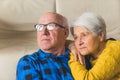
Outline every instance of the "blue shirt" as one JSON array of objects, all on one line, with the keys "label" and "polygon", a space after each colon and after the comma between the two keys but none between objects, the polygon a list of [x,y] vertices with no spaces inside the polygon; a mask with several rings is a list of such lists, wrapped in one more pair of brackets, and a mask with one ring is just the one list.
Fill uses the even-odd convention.
[{"label": "blue shirt", "polygon": [[69,55],[69,51],[67,48],[64,54],[64,55],[57,56],[51,53],[46,53],[41,50],[38,50],[38,52],[36,52],[31,55],[27,55],[21,58],[18,63],[17,68],[17,75],[16,80],[73,80],[73,79],[70,69],[68,65]]}]

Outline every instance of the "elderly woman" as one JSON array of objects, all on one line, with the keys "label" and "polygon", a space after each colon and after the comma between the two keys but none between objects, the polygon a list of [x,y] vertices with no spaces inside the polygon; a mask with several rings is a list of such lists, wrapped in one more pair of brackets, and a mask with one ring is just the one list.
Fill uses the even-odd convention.
[{"label": "elderly woman", "polygon": [[69,62],[69,65],[71,69],[73,76],[75,80],[120,80],[120,41],[115,40],[111,39],[106,40],[106,26],[104,21],[102,17],[98,15],[91,13],[84,13],[75,21],[73,26],[72,29],[72,33],[74,38],[75,44],[76,49],[77,49],[82,56],[89,56],[91,65],[92,65],[91,69],[87,70],[85,66],[79,63],[78,61],[74,61],[73,57],[74,58],[72,54],[71,53],[71,58]]}]

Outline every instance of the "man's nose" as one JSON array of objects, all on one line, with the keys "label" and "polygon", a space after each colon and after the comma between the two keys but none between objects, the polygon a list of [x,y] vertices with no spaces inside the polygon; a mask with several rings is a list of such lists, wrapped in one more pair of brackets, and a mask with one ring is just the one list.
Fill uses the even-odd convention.
[{"label": "man's nose", "polygon": [[49,34],[49,31],[46,26],[45,26],[42,31],[42,34],[47,35]]}]

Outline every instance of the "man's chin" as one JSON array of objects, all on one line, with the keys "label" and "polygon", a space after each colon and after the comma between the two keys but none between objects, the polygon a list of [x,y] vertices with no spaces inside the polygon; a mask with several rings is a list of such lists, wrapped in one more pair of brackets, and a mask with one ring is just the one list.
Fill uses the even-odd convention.
[{"label": "man's chin", "polygon": [[50,44],[40,44],[39,48],[40,47],[42,49],[49,49],[51,47]]},{"label": "man's chin", "polygon": [[42,47],[41,49],[45,50],[49,50],[49,47]]}]

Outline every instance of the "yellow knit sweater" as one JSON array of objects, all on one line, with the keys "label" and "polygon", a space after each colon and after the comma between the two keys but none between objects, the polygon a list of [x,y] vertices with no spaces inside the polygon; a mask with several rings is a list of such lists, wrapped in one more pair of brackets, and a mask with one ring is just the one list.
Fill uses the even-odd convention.
[{"label": "yellow knit sweater", "polygon": [[74,61],[74,58],[72,54],[71,54],[69,62],[69,65],[71,69],[71,71],[75,80],[120,80],[120,41],[113,41],[109,40],[106,44],[106,46],[104,50],[103,50],[101,54],[98,58],[97,60],[92,60],[91,62],[93,67],[89,70],[86,69],[85,66],[81,65],[78,61]]}]

